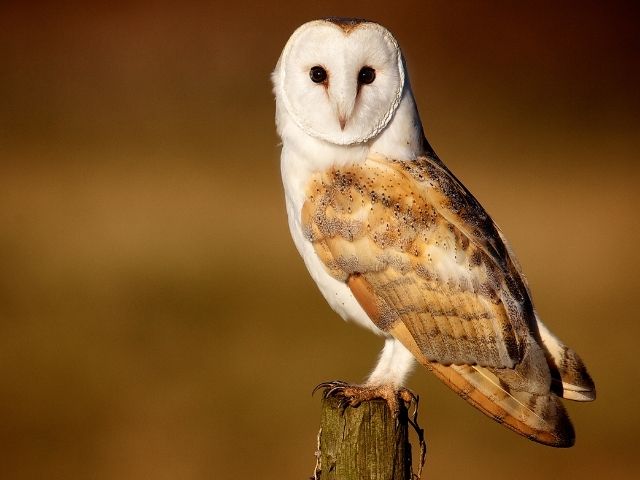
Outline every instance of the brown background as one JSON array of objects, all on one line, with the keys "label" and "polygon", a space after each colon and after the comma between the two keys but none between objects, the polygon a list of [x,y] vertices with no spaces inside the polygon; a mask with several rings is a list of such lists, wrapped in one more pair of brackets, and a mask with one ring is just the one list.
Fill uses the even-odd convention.
[{"label": "brown background", "polygon": [[394,32],[405,52],[427,135],[443,159],[482,202],[511,240],[531,283],[538,310],[549,326],[586,359],[599,388],[594,404],[568,404],[578,434],[576,447],[561,452],[525,441],[482,416],[424,371],[416,371],[409,385],[422,396],[421,418],[430,444],[425,478],[631,478],[640,467],[636,446],[640,419],[638,404],[638,223],[639,45],[635,2],[410,2],[278,1],[277,6],[240,3],[68,3],[2,2],[0,14],[0,477],[15,479],[239,479],[304,479],[312,472],[320,400],[309,395],[314,384],[329,379],[362,380],[373,365],[381,340],[340,320],[328,308],[307,275],[289,238],[283,204],[269,75],[288,36],[303,21],[329,15],[360,16],[380,21]]}]

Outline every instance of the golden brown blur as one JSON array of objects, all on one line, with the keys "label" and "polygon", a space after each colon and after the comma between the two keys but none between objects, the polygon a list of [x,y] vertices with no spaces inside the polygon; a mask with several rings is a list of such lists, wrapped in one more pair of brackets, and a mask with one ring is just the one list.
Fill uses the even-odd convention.
[{"label": "golden brown blur", "polygon": [[373,366],[382,340],[340,320],[327,306],[307,274],[289,237],[279,174],[279,151],[269,74],[292,30],[307,20],[331,15],[364,17],[379,21],[394,32],[404,51],[428,138],[446,163],[486,207],[509,238],[529,278],[538,310],[549,327],[583,356],[599,389],[593,404],[566,403],[577,430],[576,447],[558,451],[526,441],[481,415],[423,370],[415,371],[409,386],[421,395],[421,417],[429,445],[425,478],[632,478],[638,472],[637,437],[640,429],[638,347],[639,188],[640,78],[638,12],[631,2],[463,2],[306,2],[283,0],[274,5],[214,2],[78,3],[3,2],[0,8],[0,477],[10,479],[305,479],[313,470],[320,401],[309,394],[318,382],[339,378],[360,382]]}]

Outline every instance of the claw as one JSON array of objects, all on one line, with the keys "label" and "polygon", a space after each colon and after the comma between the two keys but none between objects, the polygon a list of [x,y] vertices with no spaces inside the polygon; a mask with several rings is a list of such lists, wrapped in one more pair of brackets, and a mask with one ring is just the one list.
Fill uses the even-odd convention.
[{"label": "claw", "polygon": [[344,390],[344,387],[339,386],[335,386],[325,391],[324,396],[326,398],[328,398],[337,394]]},{"label": "claw", "polygon": [[348,406],[350,406],[349,400],[345,397],[339,401],[338,408],[340,409],[341,413],[345,413],[344,412]]},{"label": "claw", "polygon": [[311,395],[314,395],[316,391],[321,389],[325,389],[325,392],[323,394],[325,398],[334,394],[336,390],[346,387],[349,384],[346,382],[338,380],[332,381],[323,382],[317,385],[313,390]]}]

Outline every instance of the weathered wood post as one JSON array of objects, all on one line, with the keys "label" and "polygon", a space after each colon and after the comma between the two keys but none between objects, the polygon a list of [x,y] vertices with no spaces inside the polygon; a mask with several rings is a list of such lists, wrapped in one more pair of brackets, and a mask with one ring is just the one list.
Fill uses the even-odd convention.
[{"label": "weathered wood post", "polygon": [[401,401],[398,417],[394,419],[386,402],[381,399],[365,401],[356,407],[342,406],[340,397],[329,397],[322,400],[321,427],[318,438],[317,462],[313,480],[416,480],[421,473],[422,464],[417,475],[412,473],[412,464],[411,445],[409,441],[409,423],[414,426],[419,437],[421,452],[421,464],[424,460],[425,449],[421,430],[417,425],[414,418],[410,420],[407,406]]}]

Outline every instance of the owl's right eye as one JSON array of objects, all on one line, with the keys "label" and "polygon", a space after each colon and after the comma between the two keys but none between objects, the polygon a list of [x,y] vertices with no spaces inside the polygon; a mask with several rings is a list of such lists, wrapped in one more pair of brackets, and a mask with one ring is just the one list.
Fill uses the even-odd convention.
[{"label": "owl's right eye", "polygon": [[319,66],[315,66],[310,69],[310,70],[309,74],[311,79],[314,83],[323,83],[327,78],[327,73],[326,71],[323,67]]}]

